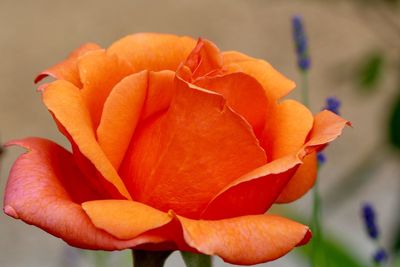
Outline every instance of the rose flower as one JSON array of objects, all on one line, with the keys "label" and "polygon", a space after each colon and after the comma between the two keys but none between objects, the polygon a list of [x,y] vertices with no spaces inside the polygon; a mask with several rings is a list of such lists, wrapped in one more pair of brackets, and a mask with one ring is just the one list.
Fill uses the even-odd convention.
[{"label": "rose flower", "polygon": [[36,79],[37,83],[49,74],[57,80],[39,87],[44,103],[53,117],[60,131],[71,143],[72,153],[49,140],[38,138],[28,138],[7,143],[25,148],[29,151],[18,158],[11,169],[5,193],[4,210],[8,215],[34,225],[62,239],[72,246],[89,249],[114,250],[129,248],[145,250],[182,250],[218,256],[228,262],[238,264],[256,264],[281,257],[295,247],[306,243],[312,236],[308,227],[285,218],[264,213],[275,203],[286,203],[298,199],[313,186],[317,170],[316,153],[339,135],[347,122],[329,111],[323,111],[314,116],[305,106],[293,100],[281,100],[296,86],[266,62],[234,51],[222,52],[210,41],[170,35],[145,33],[124,37],[105,50],[94,44],[86,44],[76,50],[64,61],[44,71]]}]

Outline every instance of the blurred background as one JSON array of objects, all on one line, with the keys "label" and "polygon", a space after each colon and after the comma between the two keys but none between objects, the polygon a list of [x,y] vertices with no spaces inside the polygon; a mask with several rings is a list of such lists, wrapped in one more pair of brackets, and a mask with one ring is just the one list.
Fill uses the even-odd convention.
[{"label": "blurred background", "polygon": [[[80,0],[60,1],[44,0],[26,1],[0,0],[0,141],[29,136],[46,137],[68,147],[67,142],[57,130],[51,117],[42,104],[33,81],[36,74],[66,57],[68,53],[81,44],[90,41],[105,47],[127,34],[139,32],[162,32],[211,39],[222,50],[236,50],[268,61],[277,69],[295,81],[300,81],[292,37],[291,17],[298,14],[303,17],[307,33],[312,63],[310,74],[310,101],[312,110],[317,113],[325,104],[326,97],[335,96],[342,101],[341,115],[354,124],[325,153],[327,160],[320,170],[319,184],[322,204],[322,217],[324,237],[328,242],[326,255],[329,266],[372,266],[371,256],[378,246],[367,236],[361,214],[361,204],[367,201],[374,205],[380,230],[380,243],[390,254],[389,263],[394,265],[394,252],[399,250],[400,198],[400,15],[397,1],[338,0],[334,1],[301,0],[206,0],[196,1],[174,0],[157,1],[135,0]],[[62,241],[38,229],[0,214],[0,267],[130,266],[130,252],[102,253],[82,251],[69,247]],[[274,211],[309,223],[312,199],[310,193],[300,201],[284,207],[278,206]],[[11,147],[2,153],[0,164],[0,194],[2,196],[11,164],[23,150]],[[306,249],[296,250],[280,260],[258,266],[309,266]],[[184,266],[179,254],[175,254],[167,261],[167,266]],[[215,257],[214,266],[231,266]],[[298,90],[289,97],[300,98]]]}]

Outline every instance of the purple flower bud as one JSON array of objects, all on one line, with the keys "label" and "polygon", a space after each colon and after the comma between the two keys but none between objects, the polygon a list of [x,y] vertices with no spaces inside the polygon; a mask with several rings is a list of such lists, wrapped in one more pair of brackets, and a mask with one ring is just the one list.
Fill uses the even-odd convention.
[{"label": "purple flower bud", "polygon": [[376,216],[375,211],[372,205],[368,203],[365,203],[362,207],[362,217],[363,217],[367,233],[372,239],[377,239],[379,235],[379,231],[378,227],[376,223]]},{"label": "purple flower bud", "polygon": [[298,66],[301,70],[307,70],[310,68],[311,62],[309,56],[308,46],[307,39],[304,29],[303,22],[301,17],[296,15],[292,17],[292,22],[293,36],[296,49]]}]

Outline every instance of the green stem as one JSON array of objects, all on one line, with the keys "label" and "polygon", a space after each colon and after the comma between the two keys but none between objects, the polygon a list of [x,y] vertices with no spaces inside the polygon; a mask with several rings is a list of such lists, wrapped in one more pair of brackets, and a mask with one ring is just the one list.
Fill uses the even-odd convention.
[{"label": "green stem", "polygon": [[[318,253],[322,243],[322,234],[320,218],[320,212],[321,202],[318,187],[318,182],[316,181],[313,189],[312,214],[312,222],[313,238],[312,243],[311,262],[311,266],[317,267],[318,257]],[[309,96],[308,71],[306,70],[301,71],[302,87],[302,101],[305,106],[309,108]]]},{"label": "green stem", "polygon": [[309,91],[308,86],[309,88],[308,81],[308,71],[306,70],[302,70],[301,72],[302,86],[301,90],[302,94],[302,101],[305,106],[309,108]]},{"label": "green stem", "polygon": [[152,251],[136,250],[132,250],[133,258],[133,267],[163,267],[165,262],[168,257],[172,252],[173,251]]},{"label": "green stem", "polygon": [[313,239],[311,245],[312,243],[311,265],[313,266],[317,266],[318,264],[318,255],[321,248],[322,240],[322,233],[321,220],[320,222],[321,216],[321,202],[319,193],[318,188],[318,183],[317,179],[314,186],[313,191],[313,200],[312,221]]}]

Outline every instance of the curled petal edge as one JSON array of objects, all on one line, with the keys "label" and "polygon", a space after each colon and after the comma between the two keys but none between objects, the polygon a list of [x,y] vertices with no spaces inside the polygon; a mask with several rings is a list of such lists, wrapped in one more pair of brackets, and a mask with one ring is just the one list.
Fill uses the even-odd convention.
[{"label": "curled petal edge", "polygon": [[[280,193],[303,161],[302,161],[305,156],[313,152],[318,151],[324,147],[339,136],[346,125],[352,126],[350,122],[329,111],[325,110],[316,115],[314,121],[314,125],[309,135],[308,141],[304,145],[298,152],[275,160],[264,165],[244,175],[230,184],[212,199],[202,213],[201,218],[208,219],[218,219],[230,217],[236,217],[241,215],[258,214],[265,212],[274,202],[278,198]],[[235,207],[235,209],[229,209],[225,207]]]},{"label": "curled petal edge", "polygon": [[[128,239],[137,237],[137,229],[154,228],[147,233],[159,233],[160,237],[175,244],[177,249],[197,252],[209,255],[216,255],[231,263],[246,265],[260,263],[276,259],[286,254],[295,247],[307,243],[312,235],[308,227],[288,219],[273,215],[252,215],[220,220],[193,220],[177,215],[171,210],[167,214],[144,204],[127,200],[103,200],[83,203],[83,207],[95,226],[121,239]],[[107,216],[110,212],[114,216]],[[155,246],[154,249],[162,249]]]}]

